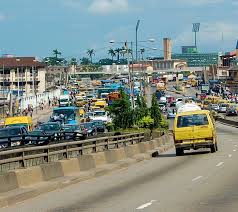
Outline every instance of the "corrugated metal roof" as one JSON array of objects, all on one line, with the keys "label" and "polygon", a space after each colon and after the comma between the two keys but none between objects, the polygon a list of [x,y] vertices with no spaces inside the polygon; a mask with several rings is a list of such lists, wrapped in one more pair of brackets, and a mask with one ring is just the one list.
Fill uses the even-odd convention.
[{"label": "corrugated metal roof", "polygon": [[46,67],[46,64],[43,63],[36,60],[35,57],[3,57],[1,58],[0,59],[0,68],[4,66],[5,68],[9,68],[26,67],[36,67],[40,68]]}]

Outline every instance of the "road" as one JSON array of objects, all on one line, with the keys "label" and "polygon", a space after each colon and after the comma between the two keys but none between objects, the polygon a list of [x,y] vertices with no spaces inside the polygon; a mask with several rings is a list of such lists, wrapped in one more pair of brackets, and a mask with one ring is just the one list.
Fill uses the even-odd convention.
[{"label": "road", "polygon": [[70,186],[62,190],[55,191],[29,200],[8,208],[5,208],[0,211],[22,211],[26,212],[39,211],[58,211],[103,212],[123,212],[140,211],[153,212],[157,211],[164,212],[191,212],[209,211],[222,212],[227,211],[232,212],[236,212],[238,207],[238,171],[237,167],[238,155],[238,133],[237,129],[218,124],[217,129],[219,141],[219,151],[214,154],[204,151],[190,152],[181,157],[175,157],[175,152],[172,150],[153,159],[136,164],[126,169],[121,170],[108,175],[83,182]]}]

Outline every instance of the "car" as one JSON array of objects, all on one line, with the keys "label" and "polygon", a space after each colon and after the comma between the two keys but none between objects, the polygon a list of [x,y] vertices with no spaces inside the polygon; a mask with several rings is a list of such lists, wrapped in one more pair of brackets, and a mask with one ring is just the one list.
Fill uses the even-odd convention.
[{"label": "car", "polygon": [[93,122],[84,122],[86,123],[81,123],[80,125],[85,132],[86,132],[87,136],[92,136],[97,134],[97,130]]},{"label": "car", "polygon": [[226,113],[228,104],[225,104],[223,103],[219,105],[219,109],[218,112],[222,113]]},{"label": "car", "polygon": [[47,135],[44,131],[36,129],[36,130],[33,131],[28,134],[25,138],[25,145],[45,145],[49,144],[52,139],[52,136],[51,135]]},{"label": "car", "polygon": [[226,116],[232,116],[233,115],[237,116],[238,114],[235,106],[231,106],[229,107],[228,107],[226,112]]},{"label": "car", "polygon": [[78,125],[67,124],[62,127],[62,128],[64,136],[64,139],[69,140],[75,140],[79,139],[81,140],[86,139],[87,135],[87,134],[86,130],[82,130],[82,128]]},{"label": "car", "polygon": [[27,127],[21,126],[10,126],[5,128],[0,129],[0,149],[9,147],[13,147],[17,146],[24,145],[24,136],[29,134],[26,128]]},{"label": "car", "polygon": [[38,129],[42,131],[47,135],[53,136],[54,138],[54,140],[61,140],[61,139],[63,135],[62,131],[62,127],[60,123],[56,122],[46,122],[48,123],[44,123],[39,126]]},{"label": "car", "polygon": [[94,111],[93,117],[91,119],[94,121],[103,121],[105,123],[110,123],[112,121],[110,117],[109,117],[107,112],[105,111],[99,110],[95,110],[97,111]]},{"label": "car", "polygon": [[219,105],[217,104],[211,104],[208,106],[209,110],[219,111]]},{"label": "car", "polygon": [[191,88],[191,85],[190,84],[186,84],[185,88]]},{"label": "car", "polygon": [[167,114],[167,119],[171,119],[175,118],[176,114],[176,113],[175,109],[168,109]]},{"label": "car", "polygon": [[97,132],[103,132],[104,133],[106,129],[106,127],[103,121],[97,120],[93,121],[93,122],[97,130]]}]

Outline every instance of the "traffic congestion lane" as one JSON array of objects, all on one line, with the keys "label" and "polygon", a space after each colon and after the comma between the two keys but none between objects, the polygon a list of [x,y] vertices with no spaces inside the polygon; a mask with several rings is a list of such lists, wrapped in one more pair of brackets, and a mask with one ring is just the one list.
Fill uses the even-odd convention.
[{"label": "traffic congestion lane", "polygon": [[161,155],[157,158],[134,165],[126,169],[115,172],[109,175],[76,184],[59,191],[51,192],[11,207],[2,209],[1,211],[88,211],[106,212],[110,211],[135,211],[139,210],[150,211],[223,211],[236,211],[238,199],[237,193],[238,189],[237,177],[238,177],[237,161],[238,157],[238,143],[237,139],[238,133],[236,129],[218,124],[217,128],[219,143],[219,150],[216,154],[211,154],[207,151],[203,150],[187,152],[183,157],[175,157],[174,150]]}]

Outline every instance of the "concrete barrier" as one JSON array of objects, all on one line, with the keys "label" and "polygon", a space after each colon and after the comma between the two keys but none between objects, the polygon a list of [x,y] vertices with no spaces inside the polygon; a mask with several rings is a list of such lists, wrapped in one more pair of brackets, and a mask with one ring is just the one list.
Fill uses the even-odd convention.
[{"label": "concrete barrier", "polygon": [[60,162],[52,162],[54,163],[44,164],[39,167],[41,167],[42,177],[43,175],[43,180],[46,181],[56,178],[64,176],[63,170]]},{"label": "concrete barrier", "polygon": [[0,192],[5,192],[15,189],[19,187],[18,185],[18,181],[16,175],[17,174],[13,171],[11,171],[0,175]]},{"label": "concrete barrier", "polygon": [[125,154],[127,158],[133,158],[134,155],[135,157],[135,155],[140,153],[139,149],[138,144],[134,144],[136,145],[129,145],[125,147],[124,148]]},{"label": "concrete barrier", "polygon": [[122,160],[126,158],[126,154],[125,153],[124,148],[118,148],[120,149],[109,150],[105,152],[105,156],[107,163],[113,163],[117,161]]},{"label": "concrete barrier", "polygon": [[117,169],[127,167],[132,164],[140,161],[149,159],[153,157],[152,153],[158,153],[160,148],[163,153],[172,143],[171,136],[164,136],[148,142],[142,142],[138,144],[130,145],[124,147],[91,154],[82,155],[77,158],[73,158],[68,160],[62,160],[60,161],[29,168],[10,171],[0,175],[0,193],[9,192],[10,190],[13,196],[18,187],[22,189],[27,188],[28,193],[25,196],[20,194],[21,198],[17,197],[15,202],[10,200],[13,198],[3,199],[5,198],[0,198],[0,207],[6,205],[12,204],[17,202],[31,197],[31,192],[28,191],[31,185],[38,184],[51,185],[50,189],[45,188],[40,192],[34,191],[35,196],[55,189],[64,187],[66,181],[68,186],[69,185],[77,182],[106,174]]},{"label": "concrete barrier", "polygon": [[42,171],[41,167],[31,167],[31,168],[16,170],[14,171],[17,179],[18,185],[20,187],[28,186],[39,183],[43,181]]},{"label": "concrete barrier", "polygon": [[139,143],[138,146],[140,153],[145,153],[149,151],[150,150],[150,146],[148,142],[141,142],[143,143]]},{"label": "concrete barrier", "polygon": [[80,164],[78,159],[77,158],[73,158],[69,160],[63,160],[58,162],[62,165],[61,166],[63,173],[64,176],[71,175],[72,173],[79,172],[80,170]]},{"label": "concrete barrier", "polygon": [[79,156],[78,160],[79,162],[80,170],[83,171],[87,171],[91,169],[96,168],[95,160],[94,159],[93,155],[81,155],[83,156]]}]

